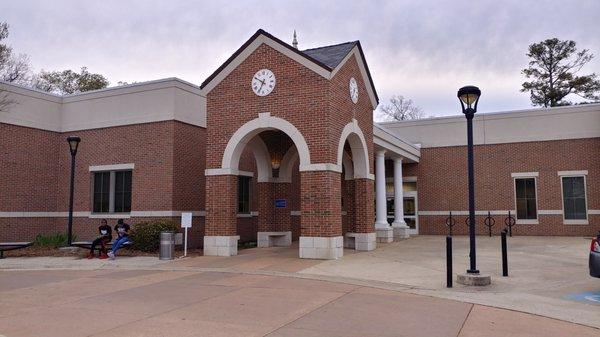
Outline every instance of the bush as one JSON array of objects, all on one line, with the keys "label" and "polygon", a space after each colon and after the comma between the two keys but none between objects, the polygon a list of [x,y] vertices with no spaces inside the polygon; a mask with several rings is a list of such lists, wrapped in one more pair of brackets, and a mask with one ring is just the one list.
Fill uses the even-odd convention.
[{"label": "bush", "polygon": [[170,220],[158,219],[160,220],[143,221],[132,226],[130,236],[132,243],[132,248],[146,252],[156,252],[159,248],[160,231],[177,231],[179,227],[176,223]]},{"label": "bush", "polygon": [[[53,234],[44,234],[46,235],[38,234],[36,237],[34,244],[40,247],[51,247],[53,248],[64,247],[68,245],[68,235],[64,233],[55,233]],[[76,241],[77,237],[73,234],[72,241]]]}]

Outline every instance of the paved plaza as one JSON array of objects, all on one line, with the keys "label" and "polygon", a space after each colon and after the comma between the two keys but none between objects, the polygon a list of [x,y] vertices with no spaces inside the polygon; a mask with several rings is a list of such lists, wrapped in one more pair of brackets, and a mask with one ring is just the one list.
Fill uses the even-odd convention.
[{"label": "paved plaza", "polygon": [[[498,238],[478,237],[479,269],[492,274],[492,287],[445,289],[444,236],[418,236],[405,241],[384,245],[372,252],[345,251],[345,257],[336,261],[297,259],[298,247],[284,248],[244,249],[235,257],[198,256],[163,262],[153,257],[123,257],[115,261],[62,258],[8,258],[0,262],[0,335],[10,336],[294,336],[598,336],[600,332],[600,305],[573,300],[569,295],[600,290],[600,282],[587,275],[587,240],[582,238],[553,238],[515,237],[509,240],[510,278],[500,277]],[[467,263],[467,237],[455,237],[455,271],[462,271]]]}]

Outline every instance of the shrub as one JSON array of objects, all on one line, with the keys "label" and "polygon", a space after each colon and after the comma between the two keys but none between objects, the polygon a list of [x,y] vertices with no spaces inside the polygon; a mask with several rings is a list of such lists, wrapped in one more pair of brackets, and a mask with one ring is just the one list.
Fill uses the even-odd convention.
[{"label": "shrub", "polygon": [[[53,248],[64,247],[68,245],[68,235],[64,233],[56,233],[52,234],[37,234],[34,244],[40,247],[51,247]],[[76,241],[77,237],[73,234],[72,241]]]},{"label": "shrub", "polygon": [[177,231],[179,227],[176,223],[170,220],[160,219],[159,220],[143,221],[138,223],[133,226],[130,235],[132,243],[132,248],[146,252],[156,252],[159,248],[160,231]]}]

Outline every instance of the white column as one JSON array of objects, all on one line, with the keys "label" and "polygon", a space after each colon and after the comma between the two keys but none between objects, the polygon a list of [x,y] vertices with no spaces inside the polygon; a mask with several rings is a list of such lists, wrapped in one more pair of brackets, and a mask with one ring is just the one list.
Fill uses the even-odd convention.
[{"label": "white column", "polygon": [[408,227],[404,220],[403,197],[402,169],[402,158],[400,157],[394,159],[394,216],[394,221],[392,224],[394,231],[394,238],[408,238]]},{"label": "white column", "polygon": [[385,150],[376,151],[376,172],[375,176],[376,190],[376,220],[375,224],[377,235],[377,242],[393,242],[393,231],[387,221],[387,212],[386,189],[385,166]]}]

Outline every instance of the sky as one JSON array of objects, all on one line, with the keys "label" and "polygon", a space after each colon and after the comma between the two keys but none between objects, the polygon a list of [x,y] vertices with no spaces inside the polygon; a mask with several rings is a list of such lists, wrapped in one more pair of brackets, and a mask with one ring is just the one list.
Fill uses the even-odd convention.
[{"label": "sky", "polygon": [[311,1],[234,1],[138,1],[118,0],[88,1],[0,0],[0,20],[10,24],[10,35],[7,42],[15,52],[28,54],[34,71],[76,69],[86,65],[89,71],[105,75],[114,86],[119,81],[132,82],[177,77],[198,85],[216,69],[260,27],[286,42],[291,43],[293,31],[297,31],[300,50],[360,39],[381,103],[386,104],[392,95],[403,95],[422,108],[426,117],[460,114],[456,91],[463,85],[477,85],[482,90],[479,111],[486,112],[532,108],[528,94],[519,91],[524,78],[520,71],[529,63],[526,54],[528,45],[552,37],[577,41],[578,48],[588,49],[597,56],[581,72],[600,74],[600,0],[532,0],[374,1]]}]

